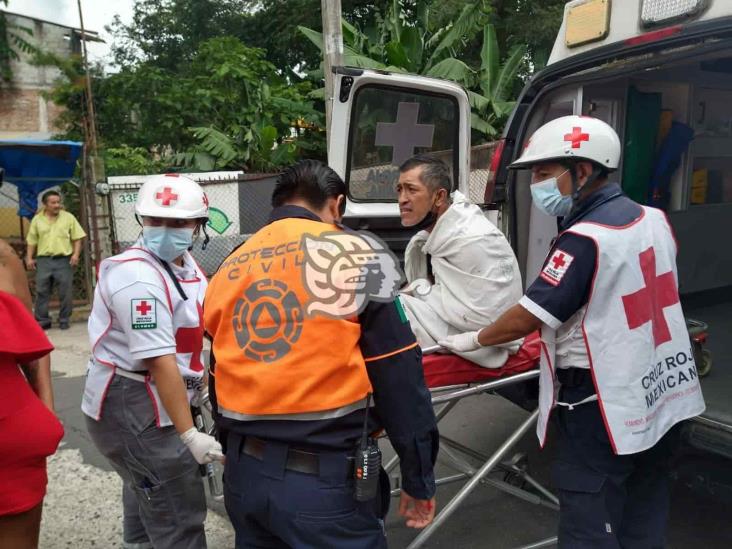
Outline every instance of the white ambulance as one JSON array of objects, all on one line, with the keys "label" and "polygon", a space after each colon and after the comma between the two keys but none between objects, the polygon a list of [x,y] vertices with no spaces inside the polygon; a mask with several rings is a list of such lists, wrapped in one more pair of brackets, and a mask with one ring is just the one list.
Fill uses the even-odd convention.
[{"label": "white ambulance", "polygon": [[[596,116],[614,126],[624,143],[623,164],[613,177],[634,200],[666,210],[679,242],[679,285],[686,316],[706,322],[715,366],[702,383],[708,410],[687,425],[686,439],[703,460],[732,457],[732,253],[732,234],[732,0],[576,0],[569,2],[548,65],[525,86],[490,165],[491,179],[477,194],[470,178],[470,108],[468,94],[456,84],[427,78],[351,68],[337,68],[332,130],[329,139],[329,162],[344,178],[350,190],[346,213],[349,225],[378,233],[399,253],[411,234],[400,226],[394,187],[400,161],[417,152],[430,152],[451,163],[459,189],[481,203],[508,236],[520,262],[525,282],[535,279],[556,230],[556,221],[532,207],[528,172],[507,170],[535,129],[551,119],[570,114]],[[707,487],[732,486],[714,473],[726,468],[696,467],[695,478]],[[707,354],[698,366],[708,367]]]}]

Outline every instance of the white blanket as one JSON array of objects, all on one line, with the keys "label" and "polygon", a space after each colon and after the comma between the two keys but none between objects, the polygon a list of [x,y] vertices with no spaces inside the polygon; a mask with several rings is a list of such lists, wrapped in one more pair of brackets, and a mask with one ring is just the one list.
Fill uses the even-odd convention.
[{"label": "white blanket", "polygon": [[[405,271],[409,285],[399,296],[421,347],[433,346],[447,335],[477,330],[491,324],[507,309],[518,302],[522,295],[521,277],[517,260],[506,238],[484,215],[478,206],[469,203],[464,195],[455,191],[452,205],[438,220],[432,232],[420,231],[410,240],[405,253]],[[504,364],[509,354],[518,351],[521,340],[500,346],[484,348],[460,355],[484,367],[497,368]],[[434,284],[427,281],[427,253],[431,256]]]}]

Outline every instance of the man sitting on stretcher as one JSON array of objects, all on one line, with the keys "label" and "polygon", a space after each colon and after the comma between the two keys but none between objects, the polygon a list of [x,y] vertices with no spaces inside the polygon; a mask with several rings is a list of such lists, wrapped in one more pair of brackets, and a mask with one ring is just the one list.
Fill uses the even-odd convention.
[{"label": "man sitting on stretcher", "polygon": [[[464,195],[453,188],[450,168],[441,160],[425,155],[418,155],[401,164],[397,190],[402,226],[420,229],[409,242],[405,254],[405,270],[408,286],[402,290],[400,298],[418,342],[423,348],[435,345],[446,336],[478,329],[493,322],[523,295],[518,263],[506,238],[483,214],[479,206],[469,203]],[[478,350],[460,354],[466,359],[488,368],[500,368],[510,354],[517,352],[521,340],[496,347],[484,347]]]}]

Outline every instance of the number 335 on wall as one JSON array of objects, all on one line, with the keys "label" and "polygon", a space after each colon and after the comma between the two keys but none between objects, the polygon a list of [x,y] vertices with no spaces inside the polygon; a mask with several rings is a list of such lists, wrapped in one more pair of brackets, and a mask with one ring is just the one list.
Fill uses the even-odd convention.
[{"label": "number 335 on wall", "polygon": [[126,193],[121,193],[119,196],[119,203],[135,203],[138,195],[137,192],[124,192]]}]

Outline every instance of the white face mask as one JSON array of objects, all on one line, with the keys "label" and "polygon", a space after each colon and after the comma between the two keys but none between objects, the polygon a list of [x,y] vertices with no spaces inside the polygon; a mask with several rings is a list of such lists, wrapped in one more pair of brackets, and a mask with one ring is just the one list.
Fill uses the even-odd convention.
[{"label": "white face mask", "polygon": [[558,178],[570,171],[566,169],[563,173],[556,177],[549,178],[537,183],[531,184],[530,188],[533,201],[537,208],[550,216],[563,217],[569,214],[572,208],[573,203],[571,195],[562,195],[558,188]]}]

